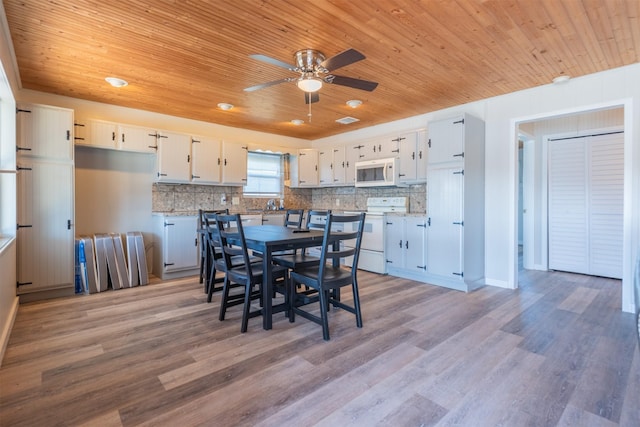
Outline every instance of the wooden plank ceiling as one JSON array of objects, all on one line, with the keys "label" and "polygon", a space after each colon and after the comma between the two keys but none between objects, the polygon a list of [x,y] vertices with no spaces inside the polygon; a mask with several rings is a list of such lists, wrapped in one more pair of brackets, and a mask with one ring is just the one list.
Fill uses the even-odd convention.
[{"label": "wooden plank ceiling", "polygon": [[[3,0],[23,88],[306,139],[315,139],[544,84],[561,74],[576,77],[638,62],[640,46],[640,0],[369,0],[261,0],[108,0],[61,0],[41,1]],[[304,48],[318,49],[328,58],[351,47],[363,53],[367,58],[342,68],[335,74],[380,82],[373,93],[327,83],[320,91],[320,102],[312,104],[310,124],[303,94],[292,81],[253,92],[242,91],[247,86],[298,75],[288,70],[248,57],[252,54],[261,54],[294,64],[293,53]],[[130,82],[126,88],[111,88],[103,78],[114,75]],[[342,126],[334,120],[347,116],[359,118],[357,123]],[[351,98],[364,101],[361,107],[353,110],[344,103]],[[215,106],[222,101],[236,106],[226,113]],[[304,119],[305,125],[291,125],[291,119]]]}]

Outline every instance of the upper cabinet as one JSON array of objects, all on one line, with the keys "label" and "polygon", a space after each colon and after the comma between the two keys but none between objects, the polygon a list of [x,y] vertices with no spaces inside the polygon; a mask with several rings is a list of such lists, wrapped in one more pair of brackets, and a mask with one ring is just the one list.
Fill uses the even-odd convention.
[{"label": "upper cabinet", "polygon": [[319,185],[318,150],[314,149],[298,149],[297,153],[290,155],[290,185],[292,188],[301,187],[315,187]]},{"label": "upper cabinet", "polygon": [[465,144],[468,140],[472,140],[480,138],[484,139],[484,134],[480,135],[474,135],[473,133],[483,131],[484,128],[480,120],[467,114],[464,114],[453,118],[430,122],[428,128],[429,135],[428,140],[428,164],[457,163],[462,163],[465,159]]},{"label": "upper cabinet", "polygon": [[211,138],[194,136],[191,140],[191,153],[192,157],[191,168],[191,179],[193,183],[204,184],[218,184],[220,180],[222,164],[221,153],[221,141]]},{"label": "upper cabinet", "polygon": [[222,173],[221,184],[230,185],[246,185],[247,181],[247,166],[248,148],[245,144],[229,141],[223,141],[222,146]]},{"label": "upper cabinet", "polygon": [[17,104],[17,143],[16,148],[18,155],[62,160],[73,160],[73,133],[74,129],[73,116],[73,110],[49,106],[32,104]]},{"label": "upper cabinet", "polygon": [[426,130],[418,131],[400,135],[397,139],[400,164],[399,181],[402,183],[416,183],[426,181],[427,166],[426,153],[427,155],[426,144]]},{"label": "upper cabinet", "polygon": [[166,132],[158,133],[157,140],[157,181],[161,182],[184,183],[190,182],[191,178],[191,137],[188,135]]},{"label": "upper cabinet", "polygon": [[157,140],[162,139],[160,134],[152,128],[118,124],[119,134],[118,148],[122,150],[146,153],[154,153],[157,148]]}]

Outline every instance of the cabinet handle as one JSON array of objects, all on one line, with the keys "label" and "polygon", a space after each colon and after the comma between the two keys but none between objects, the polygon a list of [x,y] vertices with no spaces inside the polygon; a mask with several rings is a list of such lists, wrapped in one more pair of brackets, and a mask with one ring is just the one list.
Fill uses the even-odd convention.
[{"label": "cabinet handle", "polygon": [[[115,132],[116,131],[112,132],[112,141],[115,141],[116,135],[115,136]],[[124,141],[124,133],[123,135],[123,143]]]},{"label": "cabinet handle", "polygon": [[221,160],[222,159],[218,158],[217,163],[219,166],[221,164]]},{"label": "cabinet handle", "polygon": [[464,152],[461,153],[452,155],[454,156],[452,157],[460,157],[464,158]]},{"label": "cabinet handle", "polygon": [[71,219],[67,220],[67,229],[70,230],[71,230],[72,224],[71,220],[69,220]]},{"label": "cabinet handle", "polygon": [[170,266],[176,264],[174,263],[164,263],[164,267]]},{"label": "cabinet handle", "polygon": [[399,153],[400,150],[398,149],[394,150],[392,150],[392,152],[397,153]]},{"label": "cabinet handle", "polygon": [[168,176],[167,175],[166,173],[161,173],[159,172],[157,173],[158,177],[164,176]]},{"label": "cabinet handle", "polygon": [[453,174],[459,174],[464,175],[464,170],[459,171],[453,172]]},{"label": "cabinet handle", "polygon": [[419,159],[422,159],[422,150],[420,150],[419,153]]},{"label": "cabinet handle", "polygon": [[403,247],[402,243],[403,243],[401,239],[399,242],[399,247],[402,248]]},{"label": "cabinet handle", "polygon": [[18,171],[23,171],[21,170],[30,171],[32,170],[32,168],[26,167],[17,166],[16,169]]},{"label": "cabinet handle", "polygon": [[199,179],[200,177],[201,176],[192,175],[192,179]]},{"label": "cabinet handle", "polygon": [[33,151],[31,150],[33,149],[24,147],[16,146],[16,147],[16,152],[23,151]]},{"label": "cabinet handle", "polygon": [[456,275],[462,277],[463,277],[463,272],[458,273],[454,272],[451,274]]},{"label": "cabinet handle", "polygon": [[419,269],[423,269],[425,272],[427,268],[426,269],[426,265],[424,266],[415,266]]},{"label": "cabinet handle", "polygon": [[453,124],[464,124],[464,117],[463,119],[456,121],[453,122]]},{"label": "cabinet handle", "polygon": [[[159,139],[159,135],[157,132],[153,134],[148,134],[148,136],[151,136],[157,139],[158,137]],[[123,136],[124,138],[124,135]]]},{"label": "cabinet handle", "polygon": [[427,224],[426,226],[426,222],[425,224],[417,224],[417,227],[422,227],[426,228]]},{"label": "cabinet handle", "polygon": [[30,224],[27,225],[17,224],[17,230],[21,229],[22,228],[31,228],[34,226]]},{"label": "cabinet handle", "polygon": [[172,223],[164,222],[164,226],[166,227],[167,226],[172,226],[176,224]]},{"label": "cabinet handle", "polygon": [[405,248],[408,249],[408,239],[405,243]]},{"label": "cabinet handle", "polygon": [[202,141],[196,140],[192,138],[192,143],[199,143]]},{"label": "cabinet handle", "polygon": [[158,134],[157,137],[158,138],[168,138],[168,136]]},{"label": "cabinet handle", "polygon": [[429,217],[427,221],[428,226],[430,227],[431,225],[431,218]]},{"label": "cabinet handle", "polygon": [[330,164],[330,169],[333,170],[333,163]]},{"label": "cabinet handle", "polygon": [[67,130],[66,133],[66,140],[69,141],[70,139],[70,130]]},{"label": "cabinet handle", "polygon": [[224,166],[228,165],[227,164],[227,160],[225,157],[224,162]]},{"label": "cabinet handle", "polygon": [[413,152],[411,157],[413,161],[414,159],[415,161],[415,152]]},{"label": "cabinet handle", "polygon": [[462,221],[460,222],[453,222],[454,225],[459,225],[464,226],[464,222]]},{"label": "cabinet handle", "polygon": [[187,163],[190,163],[190,155],[187,155]]},{"label": "cabinet handle", "polygon": [[198,246],[198,239],[197,236],[194,240],[194,246]]},{"label": "cabinet handle", "polygon": [[428,142],[428,147],[431,148],[431,139],[429,139]]}]

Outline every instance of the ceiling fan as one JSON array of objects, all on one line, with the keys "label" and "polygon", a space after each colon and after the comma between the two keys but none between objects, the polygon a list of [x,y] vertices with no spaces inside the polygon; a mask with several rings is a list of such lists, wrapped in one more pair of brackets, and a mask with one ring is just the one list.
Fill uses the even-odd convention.
[{"label": "ceiling fan", "polygon": [[299,89],[305,92],[305,103],[309,104],[319,101],[318,91],[324,83],[340,85],[367,91],[373,91],[379,83],[370,81],[331,74],[333,71],[361,60],[366,59],[364,55],[353,49],[349,49],[329,58],[325,58],[324,54],[314,49],[303,49],[294,53],[295,66],[267,56],[258,54],[250,55],[251,58],[284,68],[300,74],[296,77],[289,77],[252,86],[243,90],[250,92],[283,83],[295,81]]}]

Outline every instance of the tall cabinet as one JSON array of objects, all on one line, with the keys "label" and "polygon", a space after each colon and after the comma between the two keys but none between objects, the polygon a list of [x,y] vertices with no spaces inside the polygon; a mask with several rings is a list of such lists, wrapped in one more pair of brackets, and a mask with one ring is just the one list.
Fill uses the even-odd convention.
[{"label": "tall cabinet", "polygon": [[465,291],[469,291],[484,285],[484,122],[477,118],[466,114],[448,119],[430,122],[428,126],[427,207],[427,275],[431,283]]},{"label": "tall cabinet", "polygon": [[17,109],[17,197],[18,201],[17,224],[17,293],[24,300],[46,292],[48,297],[74,293],[74,191],[73,110],[34,104],[20,104]]}]

